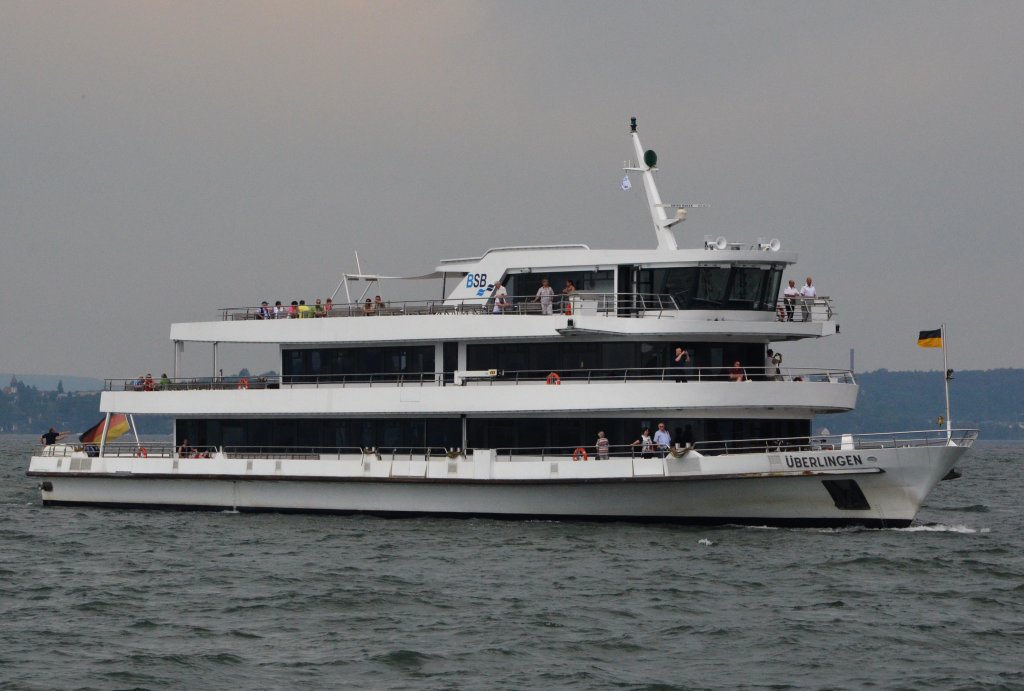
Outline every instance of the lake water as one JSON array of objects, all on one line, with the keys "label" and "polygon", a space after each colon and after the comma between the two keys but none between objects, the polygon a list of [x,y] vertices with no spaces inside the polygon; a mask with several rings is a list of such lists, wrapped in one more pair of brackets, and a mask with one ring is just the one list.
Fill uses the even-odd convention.
[{"label": "lake water", "polygon": [[0,436],[0,688],[248,688],[496,689],[843,688],[1024,688],[1024,518],[1019,507],[1024,485],[1024,445],[979,443],[961,464],[962,479],[940,483],[912,528],[897,530],[836,530],[678,527],[645,525],[170,512],[41,507],[37,483],[23,474],[37,438]]}]

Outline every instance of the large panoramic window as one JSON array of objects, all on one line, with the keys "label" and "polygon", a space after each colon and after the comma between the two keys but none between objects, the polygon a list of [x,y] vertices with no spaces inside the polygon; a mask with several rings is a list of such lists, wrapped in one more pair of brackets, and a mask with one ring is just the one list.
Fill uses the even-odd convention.
[{"label": "large panoramic window", "polygon": [[375,346],[367,348],[319,348],[285,349],[282,355],[282,372],[285,383],[354,381],[361,379],[380,381],[396,380],[411,375],[432,374],[435,370],[433,346],[402,346],[380,347]]},{"label": "large panoramic window", "polygon": [[499,369],[503,372],[557,372],[562,376],[573,376],[572,371],[585,378],[590,370],[619,370],[669,367],[676,346],[685,347],[691,356],[691,365],[702,369],[701,376],[727,378],[728,370],[736,360],[755,371],[764,366],[764,345],[744,343],[700,343],[682,340],[671,342],[658,341],[635,343],[565,342],[530,344],[467,344],[467,368],[471,370]]},{"label": "large panoramic window", "polygon": [[[187,441],[194,447],[223,447],[226,452],[269,453],[357,453],[362,449],[373,447],[383,454],[402,454],[429,449],[436,455],[444,449],[463,447],[462,420],[457,417],[431,418],[314,418],[180,419],[176,421],[176,445]],[[677,418],[673,417],[639,418],[542,417],[514,418],[505,416],[494,418],[470,418],[466,420],[467,448],[532,449],[554,454],[570,452],[580,446],[591,449],[599,430],[611,441],[613,455],[628,455],[634,451],[629,446],[645,427],[654,429],[663,421],[674,442],[691,436],[696,443],[708,447],[708,453],[721,453],[734,439],[779,439],[809,436],[811,423],[806,420]]]}]

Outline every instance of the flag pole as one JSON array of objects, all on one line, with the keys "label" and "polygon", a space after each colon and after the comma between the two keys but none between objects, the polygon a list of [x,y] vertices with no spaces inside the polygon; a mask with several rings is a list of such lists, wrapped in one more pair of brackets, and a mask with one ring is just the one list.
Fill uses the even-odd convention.
[{"label": "flag pole", "polygon": [[110,417],[111,413],[107,412],[104,418],[100,441],[99,450],[99,456],[102,457],[105,449],[106,437],[107,432],[109,424]]},{"label": "flag pole", "polygon": [[941,324],[941,338],[943,354],[943,373],[945,390],[947,446],[951,440],[952,434],[952,429],[950,413],[949,382],[950,378],[950,372],[948,368],[946,344],[946,339],[945,324]]}]

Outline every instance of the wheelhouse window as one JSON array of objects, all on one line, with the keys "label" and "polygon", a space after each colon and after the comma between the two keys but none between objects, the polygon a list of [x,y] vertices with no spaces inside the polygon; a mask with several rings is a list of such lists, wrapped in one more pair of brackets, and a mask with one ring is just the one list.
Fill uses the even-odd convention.
[{"label": "wheelhouse window", "polygon": [[643,269],[638,272],[637,291],[671,296],[679,309],[699,309],[774,310],[777,299],[783,269],[783,265],[757,265],[743,266],[728,264],[709,264],[698,266]]}]

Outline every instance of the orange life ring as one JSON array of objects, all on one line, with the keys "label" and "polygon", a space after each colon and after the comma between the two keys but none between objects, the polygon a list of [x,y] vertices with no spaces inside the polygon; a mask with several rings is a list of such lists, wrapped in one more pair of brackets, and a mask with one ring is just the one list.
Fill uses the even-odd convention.
[{"label": "orange life ring", "polygon": [[136,452],[136,457],[147,458],[148,456],[148,452],[146,448],[140,445]]},{"label": "orange life ring", "polygon": [[567,315],[572,315],[573,313],[572,303],[570,302],[566,302],[565,305],[564,310],[564,314]]},{"label": "orange life ring", "polygon": [[551,372],[546,379],[546,384],[551,385],[560,385],[561,380],[559,375],[555,372]]},{"label": "orange life ring", "polygon": [[579,461],[581,457],[583,461],[589,460],[589,458],[586,449],[582,447],[577,447],[574,451],[572,456],[574,461]]},{"label": "orange life ring", "polygon": [[249,387],[249,382],[248,378],[242,378],[239,382],[237,388],[241,390],[250,388]]}]

